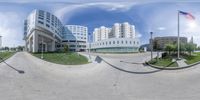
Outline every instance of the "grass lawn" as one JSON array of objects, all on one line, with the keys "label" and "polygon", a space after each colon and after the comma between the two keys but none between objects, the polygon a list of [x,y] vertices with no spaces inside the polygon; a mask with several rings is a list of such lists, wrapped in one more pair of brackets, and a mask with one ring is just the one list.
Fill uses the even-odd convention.
[{"label": "grass lawn", "polygon": [[192,54],[195,54],[191,56],[185,56],[183,57],[187,60],[185,62],[188,64],[192,64],[200,61],[200,52],[196,52]]},{"label": "grass lawn", "polygon": [[[10,57],[16,53],[14,52],[0,52],[0,57],[4,59],[4,60]],[[0,60],[0,62],[1,62],[1,61]]]},{"label": "grass lawn", "polygon": [[178,64],[176,62],[172,62],[172,59],[170,58],[167,58],[163,59],[159,59],[157,62],[156,59],[153,59],[152,63],[150,60],[150,64],[157,65],[155,66],[169,67],[178,67]]},{"label": "grass lawn", "polygon": [[[59,64],[70,65],[75,65],[84,64],[88,63],[88,59],[84,56],[77,54],[79,53],[72,52],[68,52],[70,53],[44,53],[43,56],[44,58],[43,59],[47,61]],[[41,53],[33,53],[33,55],[39,58],[41,58]]]}]

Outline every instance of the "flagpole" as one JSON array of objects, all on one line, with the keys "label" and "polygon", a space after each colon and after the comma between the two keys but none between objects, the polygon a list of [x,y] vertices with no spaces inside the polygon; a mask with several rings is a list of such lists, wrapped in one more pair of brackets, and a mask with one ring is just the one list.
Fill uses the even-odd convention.
[{"label": "flagpole", "polygon": [[177,42],[178,44],[177,43],[178,47],[177,50],[178,48],[177,52],[178,50],[177,55],[177,59],[180,59],[180,36],[179,38],[180,34],[179,31],[180,33],[179,27],[180,29],[179,20],[180,20],[179,15],[179,10],[178,12],[178,32],[177,30],[178,34]]}]

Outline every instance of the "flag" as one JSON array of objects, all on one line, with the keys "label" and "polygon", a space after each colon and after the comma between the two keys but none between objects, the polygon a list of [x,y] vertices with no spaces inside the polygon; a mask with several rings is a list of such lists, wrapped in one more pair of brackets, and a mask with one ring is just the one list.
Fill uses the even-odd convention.
[{"label": "flag", "polygon": [[187,19],[194,20],[195,18],[193,15],[187,12],[179,11],[179,14],[184,15]]}]

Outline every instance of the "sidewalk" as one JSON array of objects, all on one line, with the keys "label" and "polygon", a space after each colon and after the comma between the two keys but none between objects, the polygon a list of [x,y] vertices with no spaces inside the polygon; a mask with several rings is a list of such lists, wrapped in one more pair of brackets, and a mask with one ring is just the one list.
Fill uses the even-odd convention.
[{"label": "sidewalk", "polygon": [[183,67],[188,65],[185,63],[185,59],[180,59],[182,60],[178,60],[176,61],[179,67]]}]

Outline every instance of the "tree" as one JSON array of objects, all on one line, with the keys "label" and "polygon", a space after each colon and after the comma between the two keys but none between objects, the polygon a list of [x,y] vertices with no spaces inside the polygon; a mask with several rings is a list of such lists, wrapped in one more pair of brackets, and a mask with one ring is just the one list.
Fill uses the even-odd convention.
[{"label": "tree", "polygon": [[200,50],[200,46],[199,46],[195,49]]},{"label": "tree", "polygon": [[19,51],[23,51],[24,47],[25,46],[18,46],[17,49]]},{"label": "tree", "polygon": [[16,51],[16,48],[15,47],[11,47],[10,50],[12,51]]},{"label": "tree", "polygon": [[67,46],[65,43],[64,47],[64,51],[66,54],[69,50],[68,44]]},{"label": "tree", "polygon": [[180,43],[180,53],[184,52],[185,50],[186,52],[186,44],[184,43]]},{"label": "tree", "polygon": [[195,45],[192,43],[187,43],[185,47],[186,47],[186,51],[191,55],[192,53],[195,49]]},{"label": "tree", "polygon": [[159,51],[162,50],[156,41],[153,46],[154,50],[157,51],[157,58],[156,56],[158,62],[159,58]]},{"label": "tree", "polygon": [[169,51],[168,52],[170,56],[171,52],[175,50],[176,46],[172,44],[166,44],[165,47],[165,51]]},{"label": "tree", "polygon": [[5,47],[5,50],[8,51],[9,51],[10,48],[9,47]]}]

